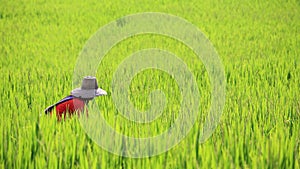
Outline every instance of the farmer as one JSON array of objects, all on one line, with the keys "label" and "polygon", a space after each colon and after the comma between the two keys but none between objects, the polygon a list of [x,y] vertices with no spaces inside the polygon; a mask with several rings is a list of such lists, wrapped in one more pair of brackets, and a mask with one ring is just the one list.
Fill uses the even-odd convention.
[{"label": "farmer", "polygon": [[95,97],[105,95],[108,93],[102,89],[98,87],[97,81],[95,77],[88,76],[83,78],[82,84],[80,88],[77,88],[71,91],[71,95],[68,96],[64,98],[58,102],[52,105],[45,109],[45,113],[48,114],[52,114],[52,113],[55,107],[56,111],[56,115],[59,121],[60,119],[61,121],[62,116],[66,117],[66,115],[72,115],[75,113],[80,113],[87,110],[85,106],[89,104],[87,103]]}]

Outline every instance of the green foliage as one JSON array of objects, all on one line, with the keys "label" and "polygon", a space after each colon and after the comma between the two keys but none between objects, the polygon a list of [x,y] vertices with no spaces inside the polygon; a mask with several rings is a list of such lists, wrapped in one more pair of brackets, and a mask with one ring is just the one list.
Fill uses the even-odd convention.
[{"label": "green foliage", "polygon": [[[299,1],[214,1],[146,1],[113,2],[107,0],[103,2],[93,1],[40,1],[36,2],[26,1],[0,1],[0,93],[0,132],[0,168],[300,168],[300,66],[300,35],[299,31],[300,23]],[[200,28],[208,37],[215,47],[222,59],[225,68],[227,84],[226,103],[220,123],[210,139],[202,145],[198,141],[199,132],[210,107],[210,87],[208,75],[202,63],[187,46],[173,39],[157,35],[140,35],[125,40],[110,50],[99,66],[97,76],[99,85],[110,93],[113,74],[123,59],[138,50],[149,48],[160,48],[174,53],[186,63],[196,78],[201,96],[198,120],[186,138],[170,151],[154,157],[139,159],[124,158],[107,152],[96,144],[86,135],[77,118],[59,122],[54,117],[44,116],[43,109],[69,94],[72,88],[72,76],[77,57],[88,38],[102,26],[122,16],[145,11],[163,12],[183,17]],[[140,73],[134,78],[130,87],[130,99],[137,109],[144,111],[150,106],[149,93],[157,88],[164,91],[168,103],[162,115],[154,122],[142,125],[129,121],[120,115],[110,95],[96,99],[103,116],[114,129],[129,136],[145,137],[159,134],[168,128],[176,119],[182,97],[174,79],[164,72],[157,70],[147,70]]]}]

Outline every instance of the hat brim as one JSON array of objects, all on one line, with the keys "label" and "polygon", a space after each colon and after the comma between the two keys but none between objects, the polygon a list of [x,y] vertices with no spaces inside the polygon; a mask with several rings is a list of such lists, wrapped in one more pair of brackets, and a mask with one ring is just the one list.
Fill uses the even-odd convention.
[{"label": "hat brim", "polygon": [[71,93],[73,96],[81,98],[85,98],[89,99],[100,96],[105,95],[107,95],[107,92],[104,90],[100,88],[96,89],[89,90],[85,90],[80,88],[77,88],[73,90],[72,89]]}]

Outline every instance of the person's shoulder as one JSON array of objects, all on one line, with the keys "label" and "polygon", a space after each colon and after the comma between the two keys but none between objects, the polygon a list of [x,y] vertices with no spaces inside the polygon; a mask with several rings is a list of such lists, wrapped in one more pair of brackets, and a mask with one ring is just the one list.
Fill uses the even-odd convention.
[{"label": "person's shoulder", "polygon": [[58,102],[57,101],[56,105],[70,100],[74,99],[74,96],[70,95],[68,96],[67,96],[62,99]]},{"label": "person's shoulder", "polygon": [[65,97],[56,103],[48,107],[44,110],[45,114],[47,114],[51,112],[53,111],[51,110],[55,109],[53,108],[64,103],[73,99],[75,97],[71,95],[69,95]]},{"label": "person's shoulder", "polygon": [[74,97],[72,98],[73,102],[80,103],[84,103],[84,100],[83,99],[76,97]]}]

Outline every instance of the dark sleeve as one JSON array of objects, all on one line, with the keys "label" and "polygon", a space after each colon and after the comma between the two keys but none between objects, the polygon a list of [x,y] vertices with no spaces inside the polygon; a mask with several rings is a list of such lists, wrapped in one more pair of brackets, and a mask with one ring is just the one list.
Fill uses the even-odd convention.
[{"label": "dark sleeve", "polygon": [[56,105],[52,105],[48,107],[44,110],[45,114],[51,113],[53,109],[55,106]]},{"label": "dark sleeve", "polygon": [[74,98],[72,95],[68,95],[70,96],[67,96],[58,102],[48,107],[44,110],[45,114],[51,113],[56,105],[64,102],[70,100]]}]

